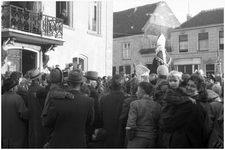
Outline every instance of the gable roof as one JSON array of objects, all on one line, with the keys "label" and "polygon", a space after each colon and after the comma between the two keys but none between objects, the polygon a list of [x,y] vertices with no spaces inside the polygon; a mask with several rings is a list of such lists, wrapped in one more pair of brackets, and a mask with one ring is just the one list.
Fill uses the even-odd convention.
[{"label": "gable roof", "polygon": [[154,13],[158,3],[154,3],[152,4],[146,5],[118,12],[114,12],[113,15],[113,37],[120,37],[124,36],[140,34],[143,33],[142,29],[149,19],[151,15],[150,14]]},{"label": "gable roof", "polygon": [[184,28],[188,28],[202,26],[217,24],[225,23],[224,22],[224,9],[222,8],[217,8],[219,9],[204,10],[199,13],[195,16],[190,19],[179,26],[178,29]]}]

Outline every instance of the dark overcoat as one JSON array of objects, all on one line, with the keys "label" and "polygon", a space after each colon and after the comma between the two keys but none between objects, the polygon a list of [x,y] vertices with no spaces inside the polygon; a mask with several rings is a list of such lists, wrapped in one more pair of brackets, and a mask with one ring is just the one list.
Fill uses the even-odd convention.
[{"label": "dark overcoat", "polygon": [[120,123],[120,116],[122,112],[122,108],[124,100],[124,99],[128,98],[122,90],[111,90],[113,91],[109,94],[104,96],[100,99],[100,117],[102,121],[103,125],[103,129],[106,130],[107,134],[106,142],[109,148],[121,148],[125,145],[123,145],[124,137],[121,137],[120,135],[122,131],[122,129]]},{"label": "dark overcoat", "polygon": [[79,91],[73,90],[74,91],[69,91],[74,95],[74,99],[70,100],[71,99],[57,100],[53,99],[51,104],[47,111],[46,115],[43,116],[42,120],[43,126],[53,128],[49,143],[49,148],[86,148],[87,146],[86,144],[85,125],[90,125],[93,123],[94,117],[94,102],[93,98],[83,96]]},{"label": "dark overcoat", "polygon": [[205,148],[203,138],[205,133],[204,132],[204,124],[206,113],[201,107],[199,103],[197,101],[197,104],[192,104],[190,100],[190,102],[184,103],[180,105],[179,106],[177,110],[172,117],[165,121],[163,126],[162,129],[160,129],[158,137],[158,143],[159,147],[163,148],[167,147],[168,148]]},{"label": "dark overcoat", "polygon": [[28,148],[28,122],[27,124],[28,118],[28,108],[26,107],[24,102],[21,96],[17,95],[15,91],[6,91],[2,97],[2,107],[1,105],[2,111],[2,148]]},{"label": "dark overcoat", "polygon": [[29,88],[28,91],[28,108],[30,112],[29,113],[29,147],[32,148],[43,148],[43,147],[47,142],[49,133],[49,129],[44,128],[42,125],[41,119],[41,115],[44,105],[44,103],[45,99],[35,97],[35,93],[39,90],[43,89],[44,91],[44,88],[40,86],[40,85],[36,83],[32,83]]}]

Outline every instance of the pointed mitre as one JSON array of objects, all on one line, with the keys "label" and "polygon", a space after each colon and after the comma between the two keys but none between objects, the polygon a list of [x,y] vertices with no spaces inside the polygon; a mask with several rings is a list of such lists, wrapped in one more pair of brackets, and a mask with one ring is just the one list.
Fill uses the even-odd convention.
[{"label": "pointed mitre", "polygon": [[165,46],[166,40],[164,35],[162,34],[161,34],[158,39],[157,42],[157,47],[161,46],[161,47],[165,48]]}]

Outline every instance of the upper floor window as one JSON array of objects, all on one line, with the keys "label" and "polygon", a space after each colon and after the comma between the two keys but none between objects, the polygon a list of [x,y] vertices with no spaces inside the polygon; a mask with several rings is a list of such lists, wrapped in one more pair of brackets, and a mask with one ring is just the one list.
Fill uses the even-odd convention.
[{"label": "upper floor window", "polygon": [[179,35],[179,52],[188,52],[188,35]]},{"label": "upper floor window", "polygon": [[219,50],[224,50],[224,31],[219,31]]},{"label": "upper floor window", "polygon": [[63,24],[65,25],[72,26],[72,1],[56,1],[56,17],[59,18],[63,19]]},{"label": "upper floor window", "polygon": [[131,47],[130,43],[123,43],[123,59],[131,59]]},{"label": "upper floor window", "polygon": [[88,30],[97,34],[101,34],[101,2],[99,1],[90,1],[89,4],[89,11],[88,26]]},{"label": "upper floor window", "polygon": [[209,45],[208,32],[204,33],[199,33],[198,36],[198,50],[201,50],[199,51],[204,50],[209,50]]}]

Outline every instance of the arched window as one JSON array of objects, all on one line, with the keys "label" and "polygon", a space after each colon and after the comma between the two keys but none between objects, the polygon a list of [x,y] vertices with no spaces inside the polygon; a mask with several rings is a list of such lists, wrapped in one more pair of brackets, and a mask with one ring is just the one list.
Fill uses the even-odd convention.
[{"label": "arched window", "polygon": [[76,67],[79,63],[80,64],[82,65],[82,69],[83,71],[87,71],[88,70],[87,65],[88,67],[88,58],[84,55],[79,55],[75,57],[74,57],[72,61],[73,61],[73,65],[74,63]]}]

